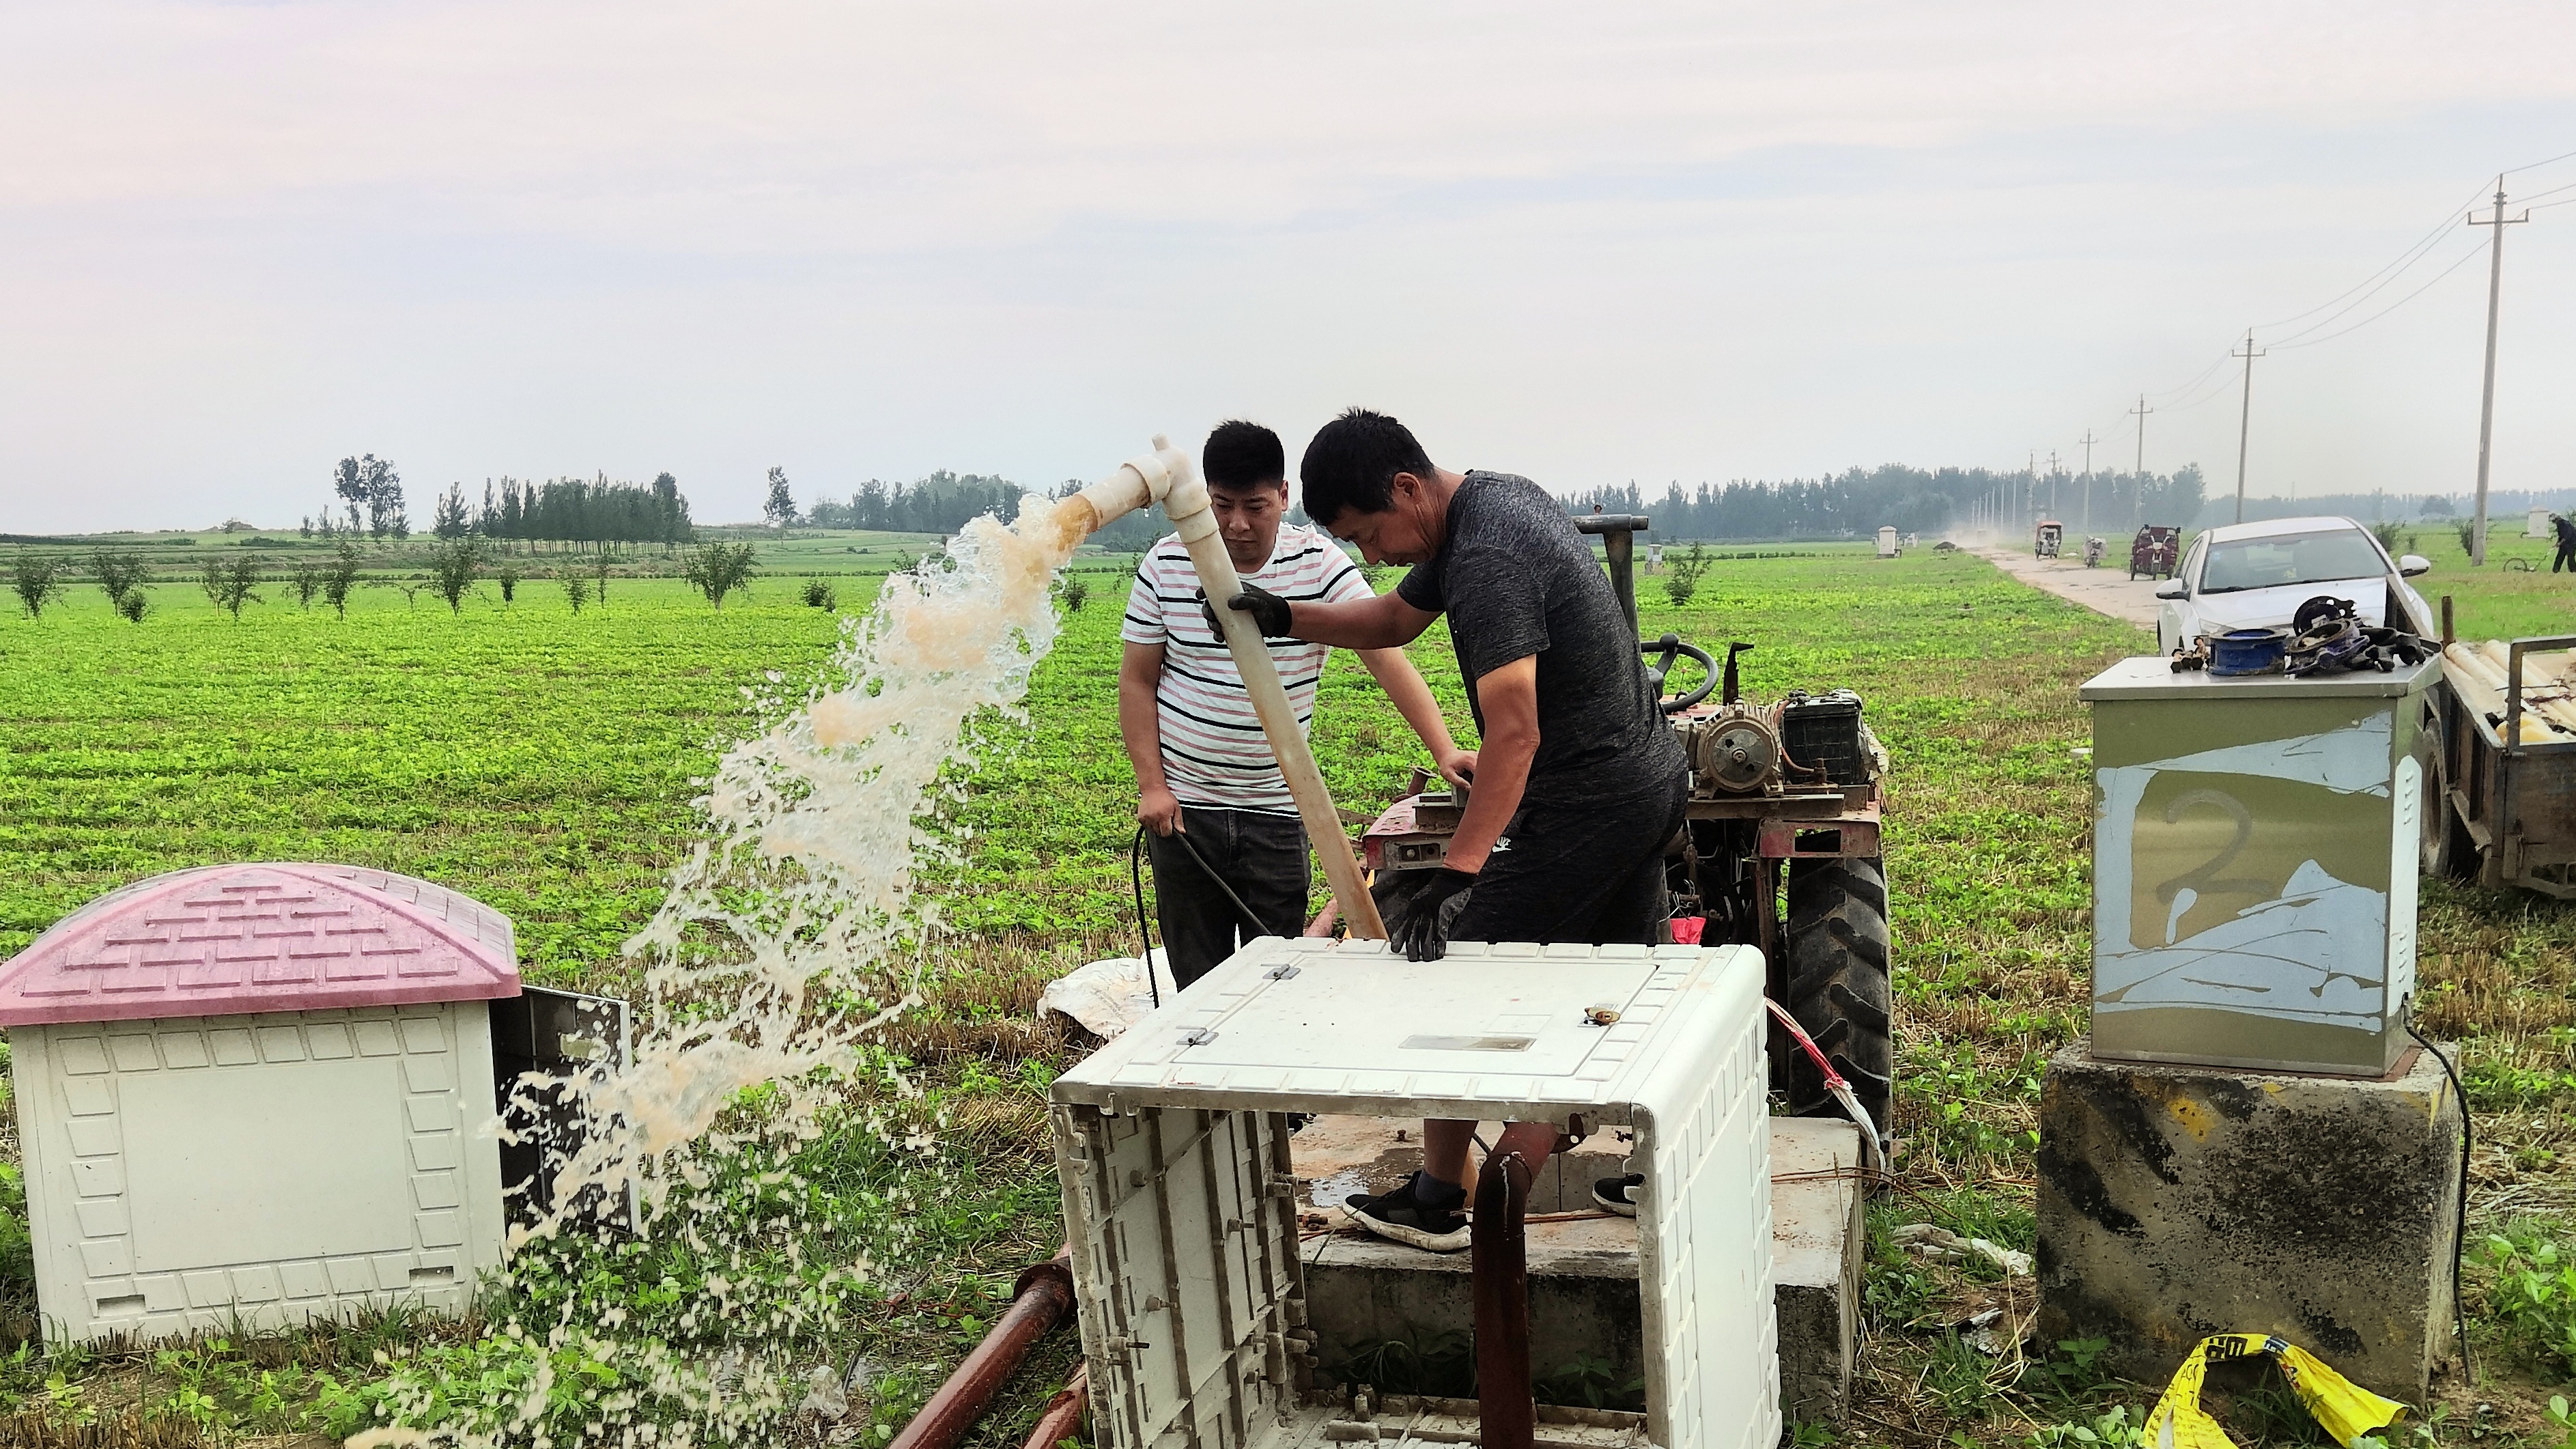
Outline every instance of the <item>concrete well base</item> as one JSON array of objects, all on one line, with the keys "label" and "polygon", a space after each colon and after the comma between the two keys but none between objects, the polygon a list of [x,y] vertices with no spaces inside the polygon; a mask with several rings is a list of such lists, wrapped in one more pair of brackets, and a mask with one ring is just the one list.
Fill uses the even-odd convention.
[{"label": "concrete well base", "polygon": [[[1844,1412],[1856,1350],[1862,1246],[1859,1184],[1836,1173],[1858,1166],[1858,1131],[1846,1121],[1774,1118],[1771,1145],[1774,1273],[1783,1414],[1789,1420],[1836,1422]],[[1544,1392],[1580,1405],[1596,1393],[1601,1407],[1629,1407],[1620,1392],[1644,1373],[1635,1221],[1590,1214],[1589,1182],[1621,1171],[1626,1146],[1607,1131],[1569,1153],[1553,1156],[1531,1193],[1531,1213],[1575,1215],[1529,1225],[1527,1241],[1533,1370]],[[1304,1247],[1309,1313],[1324,1376],[1466,1396],[1472,1373],[1473,1306],[1467,1253],[1433,1254],[1354,1231],[1309,1236]],[[1382,1190],[1420,1167],[1418,1123],[1322,1116],[1292,1139],[1302,1209],[1331,1208],[1356,1192]]]},{"label": "concrete well base", "polygon": [[2451,1270],[2458,1215],[2462,1107],[2431,1054],[2411,1051],[2386,1079],[2359,1079],[2094,1060],[2082,1038],[2051,1060],[2043,1090],[2037,1195],[2039,1339],[2107,1338],[2106,1365],[2142,1383],[2163,1382],[2202,1336],[2225,1332],[2271,1333],[2309,1349],[2360,1385],[2419,1404],[2452,1340]]}]

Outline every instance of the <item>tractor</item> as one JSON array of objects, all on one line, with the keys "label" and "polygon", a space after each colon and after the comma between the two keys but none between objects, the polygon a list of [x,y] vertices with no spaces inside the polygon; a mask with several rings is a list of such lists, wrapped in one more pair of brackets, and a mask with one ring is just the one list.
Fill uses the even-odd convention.
[{"label": "tractor", "polygon": [[[1792,692],[1771,704],[1741,698],[1738,659],[1752,644],[1731,643],[1721,666],[1707,651],[1669,634],[1639,644],[1654,688],[1691,764],[1688,823],[1666,847],[1675,939],[1758,946],[1769,965],[1768,993],[1811,1036],[1887,1136],[1893,1081],[1888,898],[1879,836],[1888,758],[1862,718],[1863,701],[1849,689]],[[1428,772],[1417,771],[1406,795],[1381,813],[1362,840],[1382,912],[1393,919],[1442,860],[1465,804]],[[1776,1030],[1771,1055],[1773,1086],[1799,1115],[1840,1115],[1817,1068]],[[1633,535],[1649,526],[1642,515],[1593,515],[1575,520],[1580,532],[1602,536],[1611,579],[1634,632]],[[1671,670],[1687,657],[1703,677],[1687,692],[1664,694]]]}]

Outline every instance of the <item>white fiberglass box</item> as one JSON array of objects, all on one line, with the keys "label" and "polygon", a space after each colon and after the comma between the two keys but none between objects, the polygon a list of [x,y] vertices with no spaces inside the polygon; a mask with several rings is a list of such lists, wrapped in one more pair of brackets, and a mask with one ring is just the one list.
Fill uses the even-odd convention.
[{"label": "white fiberglass box", "polygon": [[[1771,1258],[1763,958],[1747,947],[1453,943],[1445,961],[1409,963],[1378,942],[1260,938],[1055,1083],[1053,1119],[1080,1318],[1101,1442],[1112,1449],[1290,1449],[1316,1441],[1390,1436],[1451,1437],[1464,1433],[1448,1400],[1388,1404],[1402,1414],[1369,1429],[1315,1390],[1286,1113],[1548,1121],[1633,1132],[1637,1195],[1646,1414],[1542,1410],[1538,1442],[1665,1449],[1768,1449],[1780,1436]],[[1607,1026],[1588,1019],[1595,1007],[1617,1013]]]},{"label": "white fiberglass box", "polygon": [[520,994],[511,925],[494,910],[431,883],[386,872],[312,863],[262,863],[185,870],[140,881],[81,907],[0,967],[0,1022],[8,1031],[40,1308],[51,1336],[159,1338],[245,1326],[266,1330],[412,1305],[455,1317],[465,1311],[479,1274],[500,1264],[505,1226],[499,1145],[485,1129],[495,1115],[491,1002]]}]

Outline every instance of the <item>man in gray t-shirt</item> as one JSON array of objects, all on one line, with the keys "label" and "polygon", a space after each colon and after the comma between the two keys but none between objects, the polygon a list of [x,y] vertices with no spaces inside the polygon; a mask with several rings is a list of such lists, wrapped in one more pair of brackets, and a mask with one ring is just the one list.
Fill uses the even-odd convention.
[{"label": "man in gray t-shirt", "polygon": [[[1528,479],[1490,472],[1456,473],[1434,467],[1410,432],[1392,418],[1356,408],[1324,427],[1310,444],[1300,467],[1307,514],[1372,561],[1415,565],[1394,593],[1341,603],[1290,602],[1251,588],[1228,603],[1255,616],[1265,634],[1364,649],[1406,645],[1445,613],[1480,735],[1468,805],[1444,859],[1395,928],[1396,943],[1415,961],[1441,957],[1448,939],[1655,944],[1665,939],[1664,847],[1684,825],[1688,766],[1649,686],[1635,637],[1597,560],[1559,504]],[[1425,1123],[1426,1167],[1409,1188],[1349,1204],[1363,1223],[1386,1236],[1445,1251],[1468,1245],[1461,1205],[1472,1123]],[[1534,1174],[1553,1148],[1555,1128],[1542,1122],[1510,1126],[1495,1151],[1519,1151]]]}]

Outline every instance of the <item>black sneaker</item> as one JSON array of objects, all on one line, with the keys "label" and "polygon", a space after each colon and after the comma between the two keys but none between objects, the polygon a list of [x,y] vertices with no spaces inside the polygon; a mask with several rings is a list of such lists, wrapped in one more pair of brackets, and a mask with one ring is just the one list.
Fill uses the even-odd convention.
[{"label": "black sneaker", "polygon": [[1634,1195],[1644,1182],[1644,1174],[1628,1174],[1623,1176],[1608,1177],[1596,1180],[1591,1189],[1592,1200],[1599,1206],[1613,1213],[1630,1217],[1636,1216],[1637,1208]]},{"label": "black sneaker", "polygon": [[1353,1197],[1344,1203],[1345,1210],[1365,1228],[1378,1235],[1428,1251],[1453,1253],[1471,1246],[1470,1223],[1461,1210],[1465,1204],[1465,1190],[1435,1184],[1433,1191],[1441,1200],[1438,1206],[1424,1203],[1415,1190],[1423,1175],[1418,1171],[1388,1192],[1374,1196]]}]

